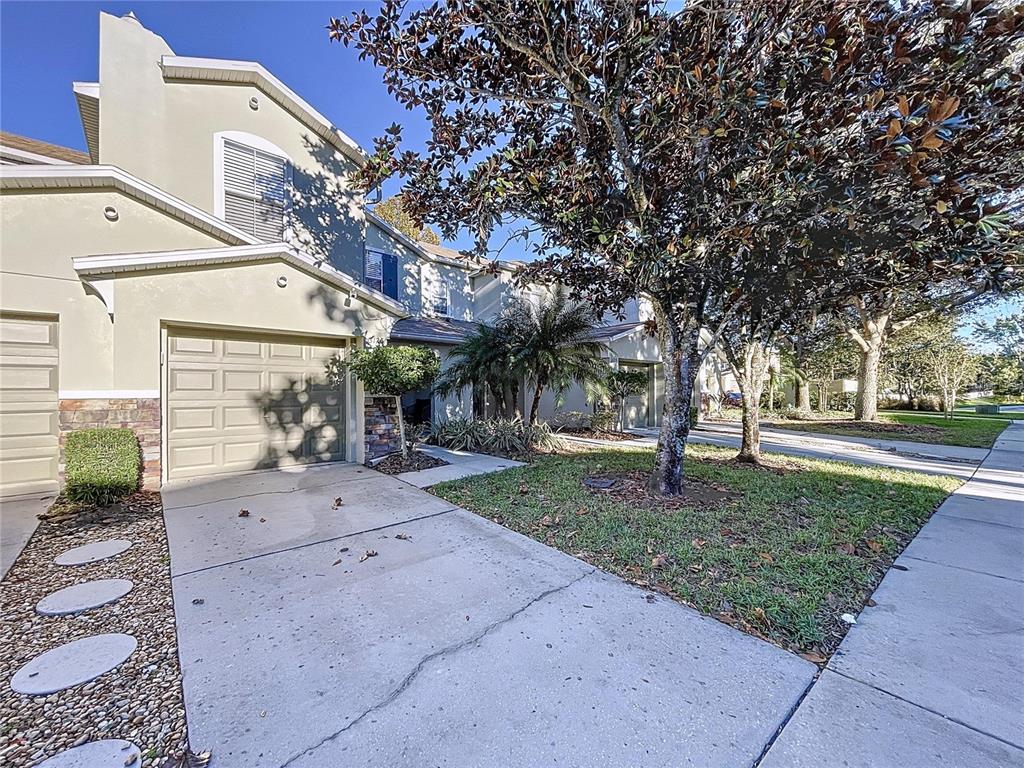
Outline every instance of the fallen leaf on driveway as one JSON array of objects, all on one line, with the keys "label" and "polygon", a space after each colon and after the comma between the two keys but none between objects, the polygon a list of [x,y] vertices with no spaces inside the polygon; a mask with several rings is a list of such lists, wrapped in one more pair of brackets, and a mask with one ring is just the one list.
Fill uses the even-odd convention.
[{"label": "fallen leaf on driveway", "polygon": [[266,522],[266,518],[261,517],[259,520],[260,523],[264,523]]},{"label": "fallen leaf on driveway", "polygon": [[826,658],[819,653],[815,652],[805,652],[799,654],[800,657],[810,662],[817,664],[821,664],[825,662]]},{"label": "fallen leaf on driveway", "polygon": [[407,541],[411,540],[413,538],[409,535],[404,533],[399,533],[395,535],[396,540],[397,539]]},{"label": "fallen leaf on driveway", "polygon": [[332,508],[336,509],[342,506],[343,505],[343,501],[341,497],[336,497],[332,506]]},{"label": "fallen leaf on driveway", "polygon": [[238,517],[249,517],[250,514],[249,510],[245,509],[241,509],[238,514]]},{"label": "fallen leaf on driveway", "polygon": [[342,561],[342,559],[338,559],[332,563],[332,566],[336,566],[340,564]]},{"label": "fallen leaf on driveway", "polygon": [[341,553],[343,553],[349,551],[349,548],[347,547],[343,547],[338,551]]},{"label": "fallen leaf on driveway", "polygon": [[375,557],[379,554],[375,550],[369,549],[360,557],[359,562],[363,562],[371,557]]},{"label": "fallen leaf on driveway", "polygon": [[201,605],[205,603],[205,600],[202,598],[196,598],[192,600],[192,604],[195,605]]}]

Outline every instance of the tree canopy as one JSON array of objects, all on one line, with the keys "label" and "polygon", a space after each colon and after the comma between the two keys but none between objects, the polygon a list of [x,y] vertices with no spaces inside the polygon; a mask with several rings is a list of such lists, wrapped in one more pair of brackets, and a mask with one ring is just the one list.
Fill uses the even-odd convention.
[{"label": "tree canopy", "polygon": [[656,486],[664,493],[680,493],[691,396],[700,356],[699,329],[753,308],[749,292],[768,256],[787,253],[783,282],[812,276],[837,297],[857,297],[871,323],[872,356],[883,341],[895,294],[926,297],[935,285],[969,285],[968,291],[994,289],[1013,275],[1011,265],[1020,261],[1020,199],[1009,192],[1019,185],[1024,129],[1020,64],[1023,10],[1005,3],[894,3],[889,0],[810,0],[770,3],[759,0],[709,0],[684,4],[451,2],[409,7],[400,0],[386,0],[374,14],[359,12],[329,22],[330,35],[373,61],[400,104],[425,111],[432,136],[421,153],[402,147],[402,127],[394,125],[378,140],[361,176],[367,185],[401,174],[408,210],[448,235],[467,228],[483,250],[492,229],[510,218],[526,221],[544,257],[527,272],[561,281],[598,310],[618,308],[627,299],[643,294],[653,302],[666,372],[666,411],[657,455]]}]

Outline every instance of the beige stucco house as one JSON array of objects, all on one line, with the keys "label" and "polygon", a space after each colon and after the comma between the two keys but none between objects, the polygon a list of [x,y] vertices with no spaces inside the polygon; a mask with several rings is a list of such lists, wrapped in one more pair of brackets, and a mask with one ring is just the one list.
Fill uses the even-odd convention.
[{"label": "beige stucco house", "polygon": [[[0,496],[52,491],[59,487],[62,436],[77,428],[108,424],[132,427],[141,439],[147,483],[316,461],[362,461],[365,450],[364,394],[359,381],[326,382],[323,362],[373,341],[430,344],[443,356],[475,323],[491,320],[514,293],[510,269],[493,272],[452,249],[411,241],[380,220],[350,178],[366,159],[362,148],[258,63],[180,56],[133,16],[100,15],[99,81],[73,83],[88,153],[4,134],[0,142]],[[630,405],[633,425],[659,424],[662,387],[657,345],[645,333],[639,304],[602,330],[611,365],[643,365],[650,375],[650,392]],[[421,409],[434,419],[473,415],[472,393],[445,399],[421,392]],[[588,408],[580,392],[569,392],[564,405],[542,402],[544,416]]]}]

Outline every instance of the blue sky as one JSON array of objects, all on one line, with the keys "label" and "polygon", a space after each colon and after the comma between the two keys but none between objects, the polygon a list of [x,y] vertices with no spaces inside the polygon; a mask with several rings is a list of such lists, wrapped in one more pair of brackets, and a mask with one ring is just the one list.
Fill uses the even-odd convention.
[{"label": "blue sky", "polygon": [[[7,2],[0,3],[0,129],[84,150],[85,142],[71,87],[73,80],[92,81],[98,78],[98,21],[100,10],[119,15],[133,10],[146,27],[161,35],[177,54],[259,61],[364,147],[372,147],[372,139],[393,122],[402,123],[408,146],[418,149],[429,135],[423,113],[407,111],[396,103],[382,84],[380,74],[368,61],[360,62],[354,50],[329,42],[325,27],[331,15],[340,15],[373,3],[333,2],[147,2],[119,3],[69,2]],[[1009,302],[999,302],[978,313],[988,317],[1015,310]],[[471,238],[463,236],[454,245],[469,248]],[[502,257],[511,258],[523,256],[512,247]],[[384,188],[388,195],[399,189],[396,181]]]}]

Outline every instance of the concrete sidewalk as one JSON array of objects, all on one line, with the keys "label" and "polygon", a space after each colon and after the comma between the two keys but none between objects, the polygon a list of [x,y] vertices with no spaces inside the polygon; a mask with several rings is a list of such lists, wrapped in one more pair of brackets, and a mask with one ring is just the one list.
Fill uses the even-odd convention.
[{"label": "concrete sidewalk", "polygon": [[[972,475],[977,463],[958,459],[952,460],[921,455],[903,455],[894,451],[821,438],[810,439],[779,438],[762,432],[762,451],[815,459],[839,461],[872,466],[884,466],[902,470],[959,477],[965,479]],[[637,440],[604,441],[565,436],[572,441],[606,447],[634,447],[653,448],[657,441],[658,430],[649,428],[629,430],[637,435]],[[740,435],[726,430],[710,431],[701,426],[690,431],[689,442],[738,448],[741,440]]]},{"label": "concrete sidewalk", "polygon": [[1024,764],[1024,423],[1014,422],[1006,429],[973,477],[946,500],[898,560],[872,596],[876,604],[864,610],[823,673],[766,754],[760,768],[808,768],[892,766],[930,768],[937,765],[1000,768]]},{"label": "concrete sidewalk", "polygon": [[397,474],[398,479],[420,488],[426,488],[441,482],[481,474],[486,474],[514,467],[523,466],[522,462],[506,458],[463,451],[452,450],[435,446],[426,445],[416,448],[423,453],[447,461],[449,465],[416,471]]}]

